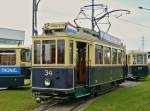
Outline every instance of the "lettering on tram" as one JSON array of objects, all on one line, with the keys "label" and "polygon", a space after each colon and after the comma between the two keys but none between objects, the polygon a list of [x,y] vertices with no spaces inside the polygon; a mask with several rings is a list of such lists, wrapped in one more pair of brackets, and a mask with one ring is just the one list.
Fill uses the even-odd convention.
[{"label": "lettering on tram", "polygon": [[50,70],[45,70],[45,74],[43,75],[48,76],[52,76],[53,74],[54,73]]},{"label": "lettering on tram", "polygon": [[3,68],[5,67],[0,67],[0,74],[20,74],[20,70],[21,72],[20,68],[16,68],[12,67],[14,68],[9,67]]}]

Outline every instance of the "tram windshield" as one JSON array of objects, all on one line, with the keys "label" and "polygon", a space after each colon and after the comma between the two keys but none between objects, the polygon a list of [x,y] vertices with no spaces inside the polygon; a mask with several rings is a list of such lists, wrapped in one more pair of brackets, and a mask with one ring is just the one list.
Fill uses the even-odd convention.
[{"label": "tram windshield", "polygon": [[4,49],[6,50],[0,50],[0,65],[15,65],[16,63],[16,51],[14,50],[8,50]]},{"label": "tram windshield", "polygon": [[31,60],[31,50],[29,49],[22,49],[21,52],[21,61],[24,62],[30,62]]},{"label": "tram windshield", "polygon": [[63,40],[42,40],[42,42],[38,40],[35,40],[34,43],[34,64],[42,64],[40,63],[45,64],[65,64],[65,41]]}]

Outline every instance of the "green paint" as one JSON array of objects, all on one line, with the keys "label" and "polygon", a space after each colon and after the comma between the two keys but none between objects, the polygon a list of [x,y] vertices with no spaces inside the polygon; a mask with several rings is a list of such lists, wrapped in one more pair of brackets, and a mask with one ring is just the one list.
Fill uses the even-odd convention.
[{"label": "green paint", "polygon": [[88,88],[82,87],[78,88],[75,88],[75,97],[77,98],[89,95],[90,94]]}]

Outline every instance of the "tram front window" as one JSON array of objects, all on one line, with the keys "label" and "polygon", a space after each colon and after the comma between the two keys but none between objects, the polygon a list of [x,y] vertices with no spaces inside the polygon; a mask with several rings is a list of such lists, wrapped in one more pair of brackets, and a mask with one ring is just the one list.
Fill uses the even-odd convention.
[{"label": "tram front window", "polygon": [[65,58],[64,60],[65,56],[65,44],[64,40],[58,40],[57,43],[57,60],[58,64],[64,64]]},{"label": "tram front window", "polygon": [[30,62],[31,60],[31,51],[28,49],[22,49],[21,52],[21,61],[26,62]]},{"label": "tram front window", "polygon": [[42,63],[45,64],[55,64],[55,57],[56,59],[55,55],[56,57],[55,53],[56,47],[55,43],[56,45],[55,40],[43,40],[42,45]]},{"label": "tram front window", "polygon": [[14,50],[0,50],[0,65],[15,65],[16,63],[16,51]]},{"label": "tram front window", "polygon": [[40,54],[41,52],[40,51],[41,47],[40,49],[41,45],[41,44],[40,40],[36,40],[35,42],[34,40],[34,64],[40,64]]}]

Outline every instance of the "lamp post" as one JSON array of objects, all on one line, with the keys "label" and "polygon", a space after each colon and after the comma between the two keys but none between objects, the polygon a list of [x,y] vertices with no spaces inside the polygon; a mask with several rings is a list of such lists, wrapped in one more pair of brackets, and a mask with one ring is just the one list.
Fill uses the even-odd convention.
[{"label": "lamp post", "polygon": [[32,36],[38,35],[37,26],[37,16],[38,6],[41,0],[36,1],[38,0],[33,0],[33,4],[32,17]]},{"label": "lamp post", "polygon": [[137,7],[140,9],[150,11],[150,9],[146,8],[139,6],[141,7]]}]

